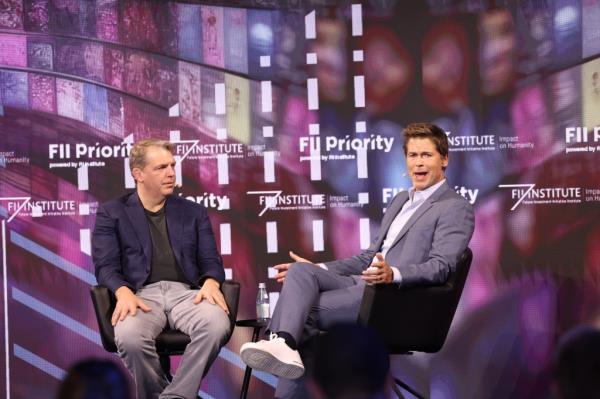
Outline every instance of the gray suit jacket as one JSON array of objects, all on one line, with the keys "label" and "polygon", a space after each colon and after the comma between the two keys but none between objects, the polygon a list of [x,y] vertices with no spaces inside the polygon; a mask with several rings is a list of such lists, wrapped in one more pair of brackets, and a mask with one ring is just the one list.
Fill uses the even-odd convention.
[{"label": "gray suit jacket", "polygon": [[[459,195],[445,182],[423,203],[407,222],[392,245],[386,256],[387,263],[398,268],[402,276],[402,285],[434,285],[443,284],[454,270],[461,254],[466,248],[474,231],[474,216],[472,207],[469,202]],[[385,212],[380,229],[369,248],[358,255],[345,259],[324,263],[330,271],[344,275],[357,275],[367,268],[375,255],[380,249],[390,225],[408,198],[408,192],[404,191],[396,195]]]}]

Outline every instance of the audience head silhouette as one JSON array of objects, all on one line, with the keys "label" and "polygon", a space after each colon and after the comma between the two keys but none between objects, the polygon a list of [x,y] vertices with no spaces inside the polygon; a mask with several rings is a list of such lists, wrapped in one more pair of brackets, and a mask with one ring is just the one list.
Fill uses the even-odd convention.
[{"label": "audience head silhouette", "polygon": [[58,389],[57,399],[131,399],[128,381],[126,376],[116,364],[110,361],[106,360],[87,359],[74,364],[68,371],[66,376]]},{"label": "audience head silhouette", "polygon": [[316,398],[345,399],[367,399],[384,398],[388,387],[389,375],[389,354],[373,331],[357,324],[338,324],[330,329],[327,334],[318,337],[316,347],[311,385],[312,394]]},{"label": "audience head silhouette", "polygon": [[554,361],[554,379],[559,399],[565,399],[577,398],[578,399],[597,398],[600,392],[600,330],[591,326],[579,326],[565,333],[559,341]]}]

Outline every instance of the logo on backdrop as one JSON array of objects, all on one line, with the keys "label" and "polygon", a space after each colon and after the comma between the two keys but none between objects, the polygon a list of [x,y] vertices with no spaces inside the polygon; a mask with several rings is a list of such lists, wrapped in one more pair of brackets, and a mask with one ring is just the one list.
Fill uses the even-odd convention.
[{"label": "logo on backdrop", "polygon": [[600,188],[585,188],[584,191],[584,198],[585,202],[600,202]]},{"label": "logo on backdrop", "polygon": [[244,158],[244,144],[238,143],[222,143],[200,144],[198,140],[182,140],[180,141],[171,141],[175,146],[175,155],[190,160],[213,159],[220,155],[226,155],[230,158]]},{"label": "logo on backdrop", "polygon": [[536,188],[536,184],[504,184],[497,187],[511,190],[511,198],[515,201],[510,211],[512,211],[522,204],[532,204],[536,205],[547,204],[578,204],[582,202],[583,198],[582,188],[578,187],[562,187],[540,188]]},{"label": "logo on backdrop", "polygon": [[[266,145],[264,144],[249,144],[251,145],[247,145],[247,150],[246,157],[250,158],[255,157],[263,156],[264,154],[268,149]],[[276,156],[280,156],[280,151],[275,150],[273,151]]]},{"label": "logo on backdrop", "polygon": [[469,136],[452,136],[451,132],[447,132],[450,147],[449,151],[483,151],[508,150],[533,149],[535,147],[535,143],[531,142],[522,142],[518,136],[501,136],[491,135]]},{"label": "logo on backdrop", "polygon": [[590,152],[600,152],[600,127],[596,127],[592,130],[590,130],[586,127],[565,127],[565,140],[566,144],[571,146],[565,148],[565,153]]},{"label": "logo on backdrop", "polygon": [[455,186],[454,188],[457,194],[461,195],[464,198],[469,201],[469,203],[473,205],[474,204],[476,200],[478,195],[479,189],[473,189],[462,186]]},{"label": "logo on backdrop", "polygon": [[359,192],[356,196],[352,195],[329,195],[328,198],[330,208],[357,208],[362,207],[369,204],[369,192]]},{"label": "logo on backdrop", "polygon": [[92,145],[84,143],[53,143],[48,145],[49,168],[76,168],[84,166],[105,166],[104,159],[125,158],[129,156],[132,144],[127,142],[123,142],[115,145],[100,145],[100,143],[96,143]]},{"label": "logo on backdrop", "polygon": [[462,136],[452,135],[452,132],[447,131],[446,133],[448,138],[450,152],[477,151],[496,151],[496,137],[493,135],[480,135]]},{"label": "logo on backdrop", "polygon": [[325,194],[283,194],[283,191],[279,190],[274,190],[272,191],[248,191],[247,194],[257,196],[259,204],[263,207],[258,216],[261,216],[268,210],[286,211],[290,210],[319,209],[325,209]]},{"label": "logo on backdrop", "polygon": [[230,198],[226,195],[219,195],[212,193],[205,192],[200,195],[186,195],[180,192],[179,196],[184,198],[195,203],[203,205],[206,209],[226,210],[230,209]]},{"label": "logo on backdrop", "polygon": [[343,137],[329,136],[305,136],[299,138],[299,149],[301,154],[308,154],[300,157],[300,161],[309,161],[314,154],[320,154],[320,159],[323,161],[349,159],[356,159],[356,151],[361,150],[390,152],[392,148],[395,138],[382,136],[378,134],[372,134],[367,137],[351,137],[349,134]]},{"label": "logo on backdrop", "polygon": [[30,164],[30,158],[25,156],[20,156],[15,153],[15,151],[0,151],[0,167],[5,167],[11,164]]},{"label": "logo on backdrop", "polygon": [[498,147],[500,150],[513,149],[519,150],[520,149],[533,149],[535,145],[533,142],[520,142],[518,136],[500,136],[498,139],[499,142]]},{"label": "logo on backdrop", "polygon": [[[98,206],[98,202],[93,202],[89,203],[85,202],[80,202],[72,200],[37,200],[33,198],[24,205],[20,212],[20,216],[28,216],[37,218],[51,216],[59,216],[90,215],[96,213]],[[22,201],[8,201],[6,205],[8,213],[10,214],[18,210],[23,205]]]}]

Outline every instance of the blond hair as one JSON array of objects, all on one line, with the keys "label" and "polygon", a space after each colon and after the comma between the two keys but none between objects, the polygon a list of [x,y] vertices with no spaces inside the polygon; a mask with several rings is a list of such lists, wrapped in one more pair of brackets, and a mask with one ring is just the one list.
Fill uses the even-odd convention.
[{"label": "blond hair", "polygon": [[129,158],[129,164],[131,172],[135,168],[143,169],[146,165],[146,154],[149,147],[157,147],[162,148],[168,151],[173,154],[174,150],[174,146],[170,141],[160,139],[152,138],[141,140],[134,144],[130,151]]}]

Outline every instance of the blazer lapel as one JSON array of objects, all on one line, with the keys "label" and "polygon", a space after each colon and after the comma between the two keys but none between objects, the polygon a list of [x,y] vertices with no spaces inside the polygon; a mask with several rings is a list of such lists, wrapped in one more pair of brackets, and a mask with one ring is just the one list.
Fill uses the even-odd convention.
[{"label": "blazer lapel", "polygon": [[182,266],[181,261],[182,240],[184,221],[183,212],[180,211],[180,207],[178,202],[173,200],[168,196],[165,206],[167,226],[167,230],[172,250],[175,257],[179,265]]},{"label": "blazer lapel", "polygon": [[446,191],[450,187],[445,183],[444,183],[421,205],[409,219],[398,234],[396,238],[390,247],[391,248],[396,245],[399,241],[408,231],[421,216],[431,208],[434,204]]},{"label": "blazer lapel", "polygon": [[142,244],[143,251],[149,265],[151,258],[152,251],[150,234],[146,217],[143,206],[136,192],[134,193],[127,199],[127,206],[125,210],[128,217],[140,243]]},{"label": "blazer lapel", "polygon": [[408,199],[408,191],[403,191],[405,192],[400,193],[398,198],[386,212],[386,216],[390,216],[385,218],[384,218],[382,226],[380,227],[380,231],[377,244],[377,247],[381,247],[381,246],[392,223],[395,218],[402,208],[404,204]]}]

